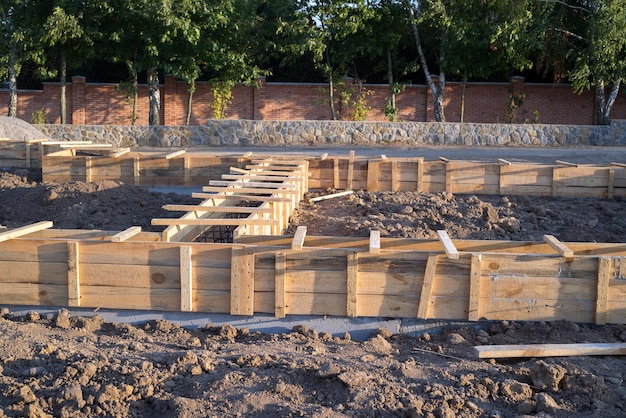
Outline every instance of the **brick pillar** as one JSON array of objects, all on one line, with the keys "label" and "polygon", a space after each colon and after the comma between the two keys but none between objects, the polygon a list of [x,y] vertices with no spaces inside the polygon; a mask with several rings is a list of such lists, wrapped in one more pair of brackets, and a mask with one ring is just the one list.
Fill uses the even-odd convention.
[{"label": "brick pillar", "polygon": [[261,76],[256,79],[256,86],[253,91],[253,120],[264,120],[264,110],[266,102],[266,77]]},{"label": "brick pillar", "polygon": [[184,119],[179,121],[178,118],[179,110],[177,92],[177,81],[175,76],[171,75],[165,75],[162,96],[163,110],[162,108],[163,116],[163,125],[167,126],[182,125],[185,123]]},{"label": "brick pillar", "polygon": [[71,96],[70,109],[68,109],[71,118],[70,123],[74,125],[85,125],[87,119],[86,111],[85,94],[86,78],[82,76],[73,76],[71,79]]}]

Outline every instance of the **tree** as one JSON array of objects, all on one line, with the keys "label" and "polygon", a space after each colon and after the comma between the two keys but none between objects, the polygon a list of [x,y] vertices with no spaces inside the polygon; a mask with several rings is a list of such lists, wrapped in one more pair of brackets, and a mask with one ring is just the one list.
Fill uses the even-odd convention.
[{"label": "tree", "polygon": [[350,35],[354,34],[363,29],[368,14],[371,10],[366,5],[365,0],[350,1],[346,0],[316,0],[314,1],[301,1],[298,13],[294,22],[284,22],[280,30],[300,35],[300,42],[294,43],[290,46],[290,51],[295,54],[303,54],[310,52],[317,67],[321,69],[328,81],[328,102],[332,120],[338,119],[335,107],[334,89],[336,80],[346,76],[347,66],[354,60],[355,52],[351,45],[346,42]]}]

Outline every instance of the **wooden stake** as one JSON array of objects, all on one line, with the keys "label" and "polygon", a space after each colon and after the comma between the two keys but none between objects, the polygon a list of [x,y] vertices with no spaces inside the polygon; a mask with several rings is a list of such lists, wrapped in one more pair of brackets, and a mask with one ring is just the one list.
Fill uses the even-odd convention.
[{"label": "wooden stake", "polygon": [[136,156],[133,160],[133,177],[135,187],[140,185],[140,159]]},{"label": "wooden stake", "polygon": [[398,175],[399,177],[398,170],[398,163],[397,161],[393,161],[391,162],[392,172],[392,182],[391,191],[394,192],[398,190]]},{"label": "wooden stake", "polygon": [[255,257],[254,250],[249,248],[238,249],[232,248],[231,275],[231,298],[230,315],[254,315],[254,273]]},{"label": "wooden stake", "polygon": [[140,226],[134,226],[126,229],[126,230],[112,236],[111,238],[111,242],[123,242],[134,236],[138,234],[143,230]]},{"label": "wooden stake", "polygon": [[417,160],[417,180],[416,191],[418,192],[422,192],[423,188],[423,182],[424,162],[424,158],[422,157],[418,157]]},{"label": "wooden stake", "polygon": [[68,306],[73,307],[79,307],[81,296],[80,289],[79,246],[79,242],[68,242]]},{"label": "wooden stake", "polygon": [[566,258],[570,258],[574,256],[574,252],[552,235],[544,235],[543,240],[554,249],[561,255]]},{"label": "wooden stake", "polygon": [[371,230],[370,233],[369,248],[369,252],[373,254],[379,254],[381,249],[380,235],[380,231],[376,230]]},{"label": "wooden stake", "polygon": [[430,316],[430,308],[432,295],[432,291],[435,277],[438,254],[429,254],[426,265],[423,283],[418,307],[417,318],[422,319],[428,319]]},{"label": "wooden stake", "polygon": [[339,181],[339,162],[338,158],[334,158],[333,161],[333,187],[334,189],[338,189],[340,188]]},{"label": "wooden stake", "polygon": [[291,245],[292,250],[302,250],[307,231],[307,227],[305,226],[298,226]]},{"label": "wooden stake", "polygon": [[379,191],[379,171],[380,161],[370,160],[368,161],[367,180],[367,191],[372,192]]},{"label": "wooden stake", "polygon": [[478,358],[516,358],[539,357],[589,356],[596,355],[626,355],[626,343],[581,343],[579,344],[533,344],[511,345],[497,345],[475,346],[475,352]]},{"label": "wooden stake", "polygon": [[358,297],[357,293],[358,279],[358,252],[352,252],[347,255],[347,317],[354,317],[358,316]]},{"label": "wooden stake", "polygon": [[615,174],[615,169],[613,168],[609,168],[607,174],[608,178],[607,185],[607,198],[609,199],[613,199],[614,197]]},{"label": "wooden stake", "polygon": [[0,233],[0,242],[2,242],[21,237],[32,233],[51,228],[53,225],[53,221],[42,221],[26,226],[17,228],[4,232]]},{"label": "wooden stake", "polygon": [[480,318],[480,307],[481,267],[481,254],[472,254],[471,258],[470,273],[470,284],[469,297],[468,318],[469,321],[478,321]]},{"label": "wooden stake", "polygon": [[88,182],[92,182],[92,157],[88,155],[85,159],[85,181]]},{"label": "wooden stake", "polygon": [[597,291],[595,317],[595,323],[598,325],[605,325],[607,322],[607,312],[608,292],[610,272],[610,266],[611,260],[610,258],[600,257],[598,261]]},{"label": "wooden stake", "polygon": [[179,250],[180,252],[180,280],[181,312],[189,312],[193,311],[193,283],[192,250],[192,246],[181,246]]},{"label": "wooden stake", "polygon": [[286,286],[285,274],[286,270],[286,256],[284,252],[277,252],[275,255],[275,317],[280,318],[284,318],[286,314],[285,298]]},{"label": "wooden stake", "polygon": [[459,253],[453,243],[448,234],[445,230],[438,230],[437,233],[440,241],[444,247],[444,249],[449,259],[459,259]]},{"label": "wooden stake", "polygon": [[346,188],[348,190],[352,190],[353,186],[354,164],[355,152],[354,150],[350,150],[349,156],[348,167],[347,179]]}]

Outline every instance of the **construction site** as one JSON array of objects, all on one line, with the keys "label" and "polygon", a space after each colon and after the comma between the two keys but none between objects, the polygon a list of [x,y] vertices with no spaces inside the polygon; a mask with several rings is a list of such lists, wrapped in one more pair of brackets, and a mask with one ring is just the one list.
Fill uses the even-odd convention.
[{"label": "construction site", "polygon": [[[626,190],[626,160],[586,164],[558,159],[550,163],[498,158],[489,161],[440,157],[374,155],[357,149],[339,154],[311,151],[298,154],[260,153],[253,149],[135,149],[83,142],[0,139],[0,165],[6,169],[0,182],[0,236],[0,295],[3,362],[0,366],[1,416],[431,416],[435,417],[580,416],[623,416],[625,407],[626,297],[626,225],[623,219]],[[160,212],[143,212],[158,196]],[[71,194],[71,205],[59,206]],[[114,198],[117,188],[128,193]],[[114,224],[116,217],[130,224]]]}]

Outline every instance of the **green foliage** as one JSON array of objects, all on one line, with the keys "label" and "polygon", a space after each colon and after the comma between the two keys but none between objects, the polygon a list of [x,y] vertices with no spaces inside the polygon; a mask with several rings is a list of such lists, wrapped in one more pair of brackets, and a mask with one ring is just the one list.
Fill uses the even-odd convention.
[{"label": "green foliage", "polygon": [[48,122],[47,117],[47,113],[45,108],[41,108],[36,110],[31,114],[31,123],[34,124],[47,124]]},{"label": "green foliage", "polygon": [[365,120],[371,108],[367,103],[367,97],[373,95],[374,92],[364,87],[362,82],[355,83],[342,81],[336,85],[338,90],[337,96],[342,110],[339,115],[340,119],[344,120],[361,121]]},{"label": "green foliage", "polygon": [[236,83],[232,81],[216,81],[211,84],[211,87],[213,98],[211,105],[212,109],[212,115],[214,119],[223,119],[227,117],[226,110],[232,101],[232,90]]}]

